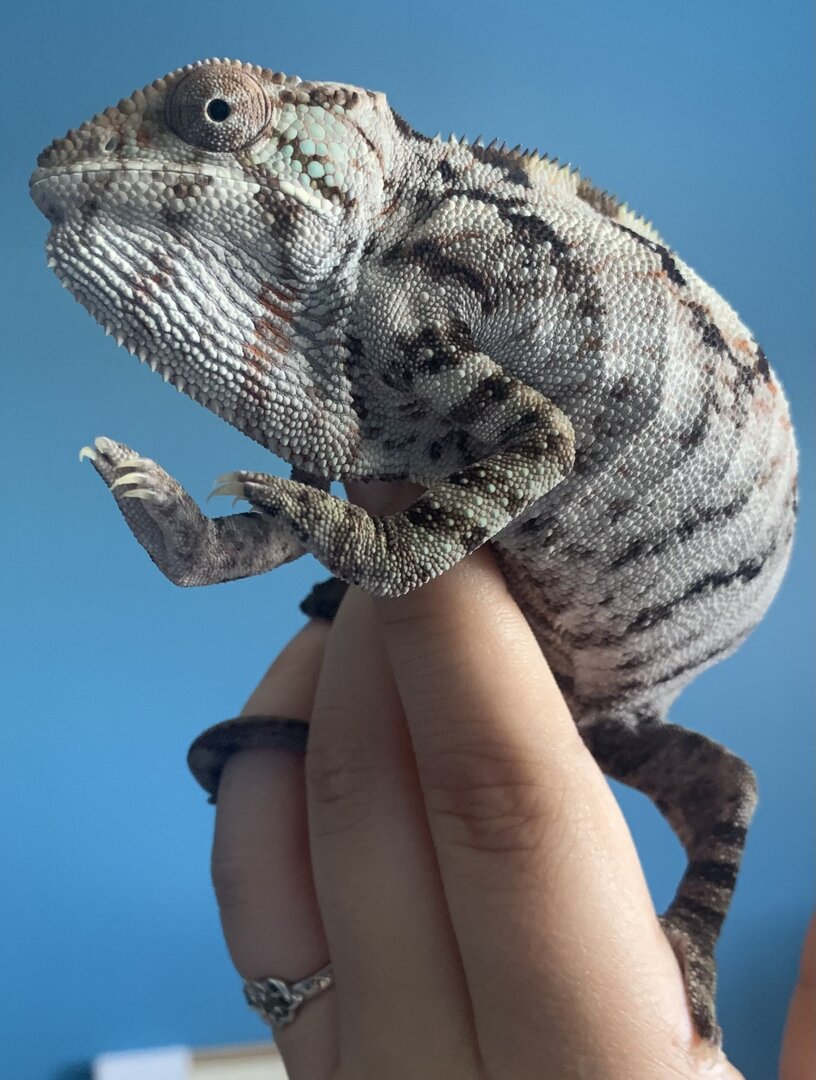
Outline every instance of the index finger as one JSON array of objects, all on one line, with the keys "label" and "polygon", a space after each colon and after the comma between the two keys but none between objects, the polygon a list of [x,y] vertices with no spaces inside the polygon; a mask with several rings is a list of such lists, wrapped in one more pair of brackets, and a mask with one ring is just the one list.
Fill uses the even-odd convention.
[{"label": "index finger", "polygon": [[605,1076],[638,1076],[632,1064],[645,1056],[655,1067],[669,1048],[692,1038],[678,965],[658,923],[631,839],[613,796],[580,737],[538,645],[488,552],[482,551],[436,581],[402,598],[378,602],[378,611],[413,742],[426,808],[454,930],[461,952],[487,1071],[500,1074],[502,1061],[517,1061],[520,1075],[539,1075],[545,1060],[554,1075],[574,1076],[577,1059]]}]

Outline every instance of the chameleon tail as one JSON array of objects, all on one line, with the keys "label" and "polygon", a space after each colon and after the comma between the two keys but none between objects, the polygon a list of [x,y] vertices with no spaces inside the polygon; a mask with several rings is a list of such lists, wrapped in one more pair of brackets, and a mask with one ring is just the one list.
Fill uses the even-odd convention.
[{"label": "chameleon tail", "polygon": [[687,851],[688,863],[676,896],[660,921],[680,961],[694,1024],[701,1037],[718,1045],[722,1036],[716,1020],[714,948],[732,898],[750,820],[757,800],[755,777],[748,764],[709,738],[653,717],[633,721],[611,719],[581,722],[580,732],[603,772],[648,796],[665,817]]}]

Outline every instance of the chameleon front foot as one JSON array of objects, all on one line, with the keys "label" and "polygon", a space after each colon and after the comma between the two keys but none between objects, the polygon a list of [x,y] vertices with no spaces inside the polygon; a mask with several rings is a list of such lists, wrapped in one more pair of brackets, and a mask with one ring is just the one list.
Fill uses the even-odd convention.
[{"label": "chameleon front foot", "polygon": [[182,586],[210,584],[261,573],[298,557],[304,550],[295,538],[258,514],[238,514],[216,519],[207,518],[179,483],[152,459],[142,456],[124,444],[102,436],[80,450],[80,459],[88,459],[107,486],[134,536],[169,580]]},{"label": "chameleon front foot", "polygon": [[212,494],[244,499],[294,537],[334,575],[377,596],[398,597],[441,575],[506,527],[514,517],[559,483],[572,467],[574,452],[573,431],[569,420],[547,399],[514,383],[511,379],[494,375],[478,383],[468,399],[475,415],[496,395],[506,405],[515,391],[514,408],[525,409],[518,423],[508,423],[501,450],[437,481],[404,510],[378,517],[313,485],[252,472],[233,472],[220,477]]},{"label": "chameleon front foot", "polygon": [[[176,481],[151,459],[142,456],[124,444],[101,435],[94,440],[94,446],[84,446],[79,453],[80,460],[88,459],[108,487],[133,534],[150,556],[172,580],[175,566],[184,561],[182,551],[184,535],[190,533],[189,523],[197,524],[196,518],[201,516],[197,507]],[[186,529],[183,522],[185,517],[189,520]]]}]

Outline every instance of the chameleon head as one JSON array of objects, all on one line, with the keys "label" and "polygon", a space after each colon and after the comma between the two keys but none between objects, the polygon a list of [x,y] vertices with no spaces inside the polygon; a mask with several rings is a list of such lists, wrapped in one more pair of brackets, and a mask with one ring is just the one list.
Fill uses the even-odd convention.
[{"label": "chameleon head", "polygon": [[304,423],[292,423],[292,397],[307,398],[316,412],[344,394],[321,334],[336,341],[336,314],[368,228],[382,207],[384,181],[391,167],[393,117],[382,95],[339,84],[310,83],[237,61],[208,60],[185,67],[133,94],[55,141],[41,153],[30,183],[32,198],[52,224],[47,244],[49,262],[62,282],[110,333],[177,386],[265,444],[296,458],[290,438]]}]

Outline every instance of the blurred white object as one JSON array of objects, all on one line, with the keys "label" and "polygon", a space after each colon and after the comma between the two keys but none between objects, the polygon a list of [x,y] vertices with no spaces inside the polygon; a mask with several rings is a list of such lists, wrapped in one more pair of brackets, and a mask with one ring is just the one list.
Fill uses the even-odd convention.
[{"label": "blurred white object", "polygon": [[93,1080],[287,1080],[287,1074],[280,1055],[271,1043],[252,1044],[192,1050],[184,1047],[173,1047],[136,1051],[106,1053],[97,1058],[93,1067]]},{"label": "blurred white object", "polygon": [[191,1076],[192,1080],[287,1080],[287,1073],[280,1055],[274,1045],[268,1042],[229,1047],[220,1047],[194,1051]]},{"label": "blurred white object", "polygon": [[94,1061],[93,1074],[94,1080],[191,1080],[194,1074],[192,1070],[193,1054],[187,1047],[168,1047],[157,1049],[103,1054]]}]

